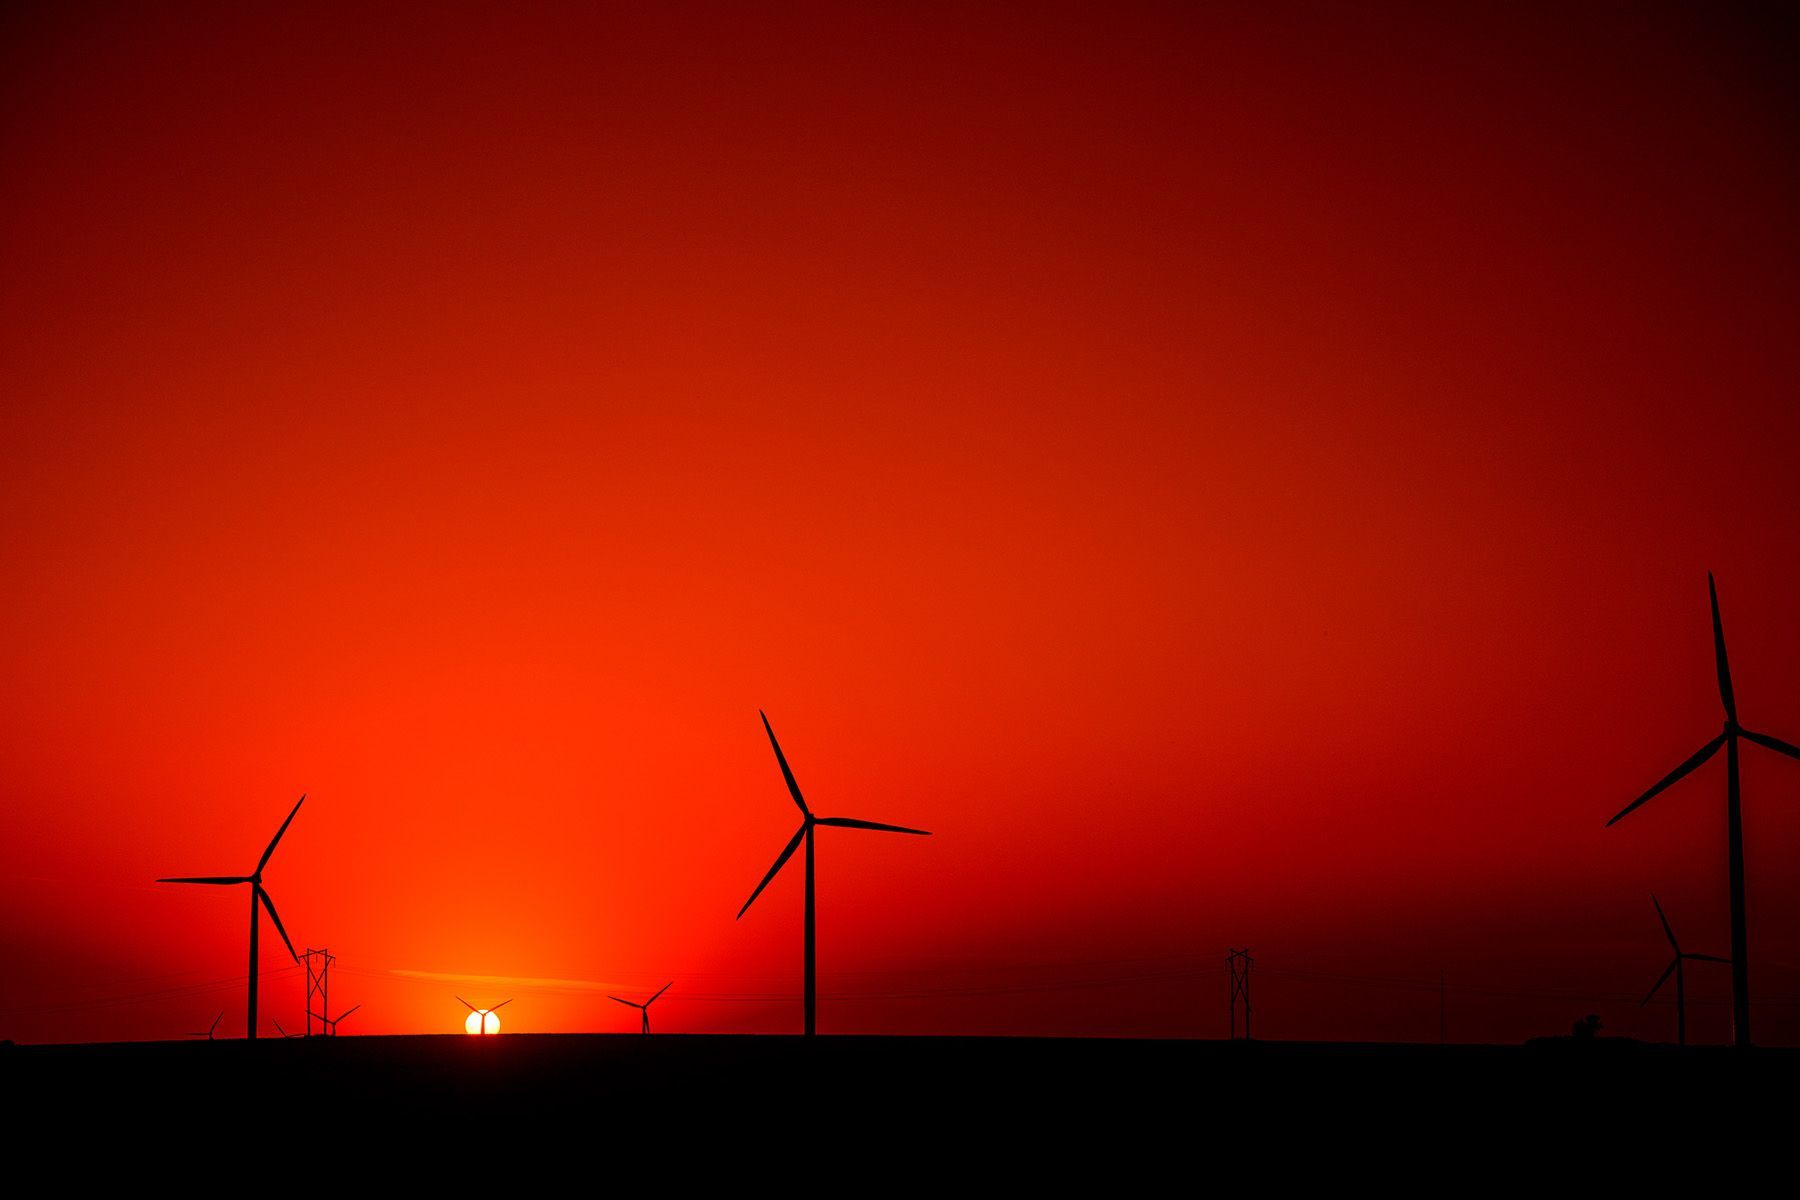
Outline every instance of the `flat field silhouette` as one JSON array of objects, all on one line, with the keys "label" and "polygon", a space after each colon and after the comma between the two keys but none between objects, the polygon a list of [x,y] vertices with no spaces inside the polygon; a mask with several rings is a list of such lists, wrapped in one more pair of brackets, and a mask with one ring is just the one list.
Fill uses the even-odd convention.
[{"label": "flat field silhouette", "polygon": [[[1518,1046],[946,1037],[506,1034],[6,1047],[0,1077],[18,1146],[49,1155],[123,1138],[200,1145],[218,1162],[250,1161],[279,1147],[348,1147],[405,1161],[413,1171],[453,1175],[461,1163],[522,1160],[535,1168],[598,1163],[639,1176],[670,1169],[680,1180],[735,1188],[801,1161],[823,1168],[928,1175],[972,1166],[1016,1186],[1057,1183],[1066,1172],[1127,1176],[1170,1170],[1326,1169],[1343,1156],[1403,1155],[1409,1167],[1582,1151],[1633,1125],[1651,1105],[1660,1125],[1701,1147],[1734,1132],[1755,1140],[1756,1096],[1787,1095],[1800,1077],[1800,1051],[1652,1045],[1620,1039],[1547,1039]],[[1765,1145],[1774,1153],[1788,1138],[1772,1130]]]}]

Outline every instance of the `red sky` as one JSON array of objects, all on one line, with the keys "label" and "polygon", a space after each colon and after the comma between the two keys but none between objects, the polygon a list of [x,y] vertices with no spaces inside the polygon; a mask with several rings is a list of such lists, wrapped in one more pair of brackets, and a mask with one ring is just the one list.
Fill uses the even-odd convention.
[{"label": "red sky", "polygon": [[[310,795],[267,875],[294,938],[339,954],[334,990],[364,1033],[455,1030],[470,999],[514,997],[509,1030],[633,1030],[637,1015],[603,998],[677,982],[655,1011],[659,1029],[797,1030],[801,877],[792,867],[740,922],[732,917],[796,824],[755,713],[765,708],[817,810],[932,828],[930,840],[822,830],[819,916],[822,1031],[1222,1034],[1227,945],[1256,951],[1257,1032],[1273,1037],[1436,1039],[1441,968],[1453,1038],[1522,1039],[1598,1011],[1616,1033],[1671,1037],[1673,1008],[1634,1002],[1665,964],[1652,889],[1691,949],[1727,954],[1722,765],[1713,765],[1613,830],[1603,821],[1717,730],[1704,571],[1717,571],[1745,723],[1800,739],[1796,102],[1791,32],[1755,15],[1650,7],[1341,10],[1341,6],[611,7],[314,6],[276,13],[180,6],[7,9],[0,102],[0,1037],[77,1041],[242,1030],[243,896],[150,879],[247,870],[293,800]],[[1800,764],[1744,751],[1757,1038],[1800,1043]],[[1694,1038],[1725,1040],[1727,980],[1708,967],[1690,980]],[[302,990],[292,970],[266,983],[265,1013],[297,1022]]]}]

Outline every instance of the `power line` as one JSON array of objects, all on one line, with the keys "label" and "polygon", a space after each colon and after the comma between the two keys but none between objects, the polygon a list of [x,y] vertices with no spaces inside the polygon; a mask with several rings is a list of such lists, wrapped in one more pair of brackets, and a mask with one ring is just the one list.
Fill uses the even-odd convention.
[{"label": "power line", "polygon": [[[202,995],[238,987],[247,982],[247,973],[176,987],[71,1001],[22,1006],[0,1010],[0,1015],[6,1016],[74,1011],[86,1008],[107,1006],[136,1001],[170,997]],[[302,969],[296,965],[259,972],[259,979],[269,979],[292,975]]]},{"label": "power line", "polygon": [[[1005,984],[981,984],[962,986],[841,989],[822,994],[834,999],[923,999],[985,996],[1183,983],[1216,977],[1217,966],[1188,958],[1170,956],[1173,965],[1165,970]],[[1636,1002],[1636,993],[1605,993],[1550,989],[1533,990],[1442,982],[1431,980],[1264,966],[1260,969],[1265,976],[1388,987],[1423,992],[1450,992],[1507,998],[1604,1002]],[[683,999],[722,1002],[793,1002],[799,993],[772,990],[740,991],[720,989],[708,991],[683,991]],[[616,983],[585,982],[580,986],[559,987],[508,980],[508,988],[533,994],[579,996],[628,985]],[[340,965],[338,971],[363,977],[439,986],[449,982],[376,966]],[[1800,1005],[1800,1000],[1770,999],[1758,1005],[1786,1007]],[[1086,962],[1063,964],[1072,970],[1093,964]]]},{"label": "power line", "polygon": [[[1164,968],[1083,974],[1043,980],[961,985],[842,988],[824,994],[833,1000],[923,1000],[1014,995],[1194,983],[1217,978],[1218,965],[1186,956],[1172,956],[999,966],[995,970],[1056,969],[1077,972],[1097,966],[1123,966],[1133,963],[1168,963]],[[1578,989],[1520,988],[1469,983],[1448,984],[1445,979],[1417,979],[1261,964],[1260,974],[1271,978],[1439,993],[1441,1005],[1449,995],[1592,1003],[1636,1003],[1637,993],[1584,991]],[[167,998],[204,995],[244,985],[248,975],[237,974],[163,988],[138,990],[97,997],[0,1008],[0,1016],[47,1014]],[[683,992],[683,1001],[735,1004],[793,1003],[799,994],[776,990],[718,990]],[[360,977],[443,987],[448,981],[401,973],[397,968],[338,963],[337,971]],[[508,988],[532,994],[586,996],[623,984],[597,982],[565,987],[514,982]],[[260,979],[277,979],[299,974],[305,968],[291,965],[258,972]],[[1800,1008],[1800,999],[1758,998],[1761,1008]],[[1697,1003],[1721,1005],[1729,1001],[1701,999]],[[879,972],[861,971],[851,973],[868,976]]]}]

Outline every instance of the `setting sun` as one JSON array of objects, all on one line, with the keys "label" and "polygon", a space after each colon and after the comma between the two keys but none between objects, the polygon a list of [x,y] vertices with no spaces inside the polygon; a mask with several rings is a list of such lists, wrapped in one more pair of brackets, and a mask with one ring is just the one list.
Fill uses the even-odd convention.
[{"label": "setting sun", "polygon": [[495,1010],[512,1002],[510,998],[488,1008],[478,1008],[459,995],[456,999],[470,1012],[465,1021],[465,1032],[471,1035],[496,1034],[500,1031],[500,1022]]}]

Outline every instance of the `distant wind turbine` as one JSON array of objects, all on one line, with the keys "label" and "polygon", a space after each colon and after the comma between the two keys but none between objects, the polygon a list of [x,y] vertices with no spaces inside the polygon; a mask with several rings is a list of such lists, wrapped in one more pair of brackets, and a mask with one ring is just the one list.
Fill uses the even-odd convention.
[{"label": "distant wind turbine", "polygon": [[295,962],[299,961],[270,897],[262,885],[262,873],[281,838],[306,798],[303,794],[267,846],[252,874],[240,877],[178,877],[157,879],[157,882],[209,885],[251,884],[249,951],[248,1008],[248,1038],[254,1040],[257,1036],[257,1011],[259,968],[258,955],[259,933],[259,905],[265,908]]},{"label": "distant wind turbine", "polygon": [[648,1016],[648,1009],[651,1004],[672,986],[672,981],[666,984],[647,1000],[640,1003],[609,995],[609,998],[621,1004],[639,1009],[641,1016],[641,1033],[646,1035],[650,1034],[650,1024]]},{"label": "distant wind turbine", "polygon": [[297,1039],[301,1038],[301,1034],[288,1034],[278,1021],[272,1018],[272,1023],[282,1039]]},{"label": "distant wind turbine", "polygon": [[224,1014],[223,1009],[211,1024],[207,1031],[190,1032],[187,1036],[195,1038],[204,1038],[209,1041],[215,1040],[216,1030]]},{"label": "distant wind turbine", "polygon": [[1607,822],[1609,827],[1709,760],[1723,746],[1727,752],[1727,819],[1734,1028],[1736,1046],[1751,1046],[1748,968],[1745,872],[1737,742],[1742,738],[1798,760],[1800,749],[1779,739],[1743,728],[1738,720],[1714,578],[1709,571],[1708,578],[1718,684],[1725,717],[1723,731]]},{"label": "distant wind turbine", "polygon": [[[456,999],[472,1012],[480,1015],[478,1034],[485,1035],[490,1032],[489,1025],[491,1019],[496,1032],[498,1028],[498,1019],[492,1016],[497,1009],[511,1003],[512,997],[488,1008],[478,1008],[459,996]],[[340,1020],[349,1014],[340,1014]]]},{"label": "distant wind turbine", "polygon": [[813,1037],[816,1029],[815,869],[814,826],[840,827],[929,836],[928,831],[844,817],[815,817],[805,801],[766,717],[758,710],[790,794],[802,813],[803,823],[737,915],[739,919],[791,857],[803,840],[805,845],[804,948],[804,1002],[805,1036]]},{"label": "distant wind turbine", "polygon": [[1674,955],[1673,959],[1641,1002],[1640,1007],[1646,1006],[1672,974],[1675,978],[1678,1022],[1678,1045],[1686,1046],[1684,960],[1694,960],[1729,964],[1730,960],[1711,955],[1683,952],[1654,893],[1652,897],[1661,924]]},{"label": "distant wind turbine", "polygon": [[326,1027],[326,1036],[337,1036],[337,1024],[347,1018],[360,1008],[360,1004],[342,1012],[335,1018],[319,1018]]}]

